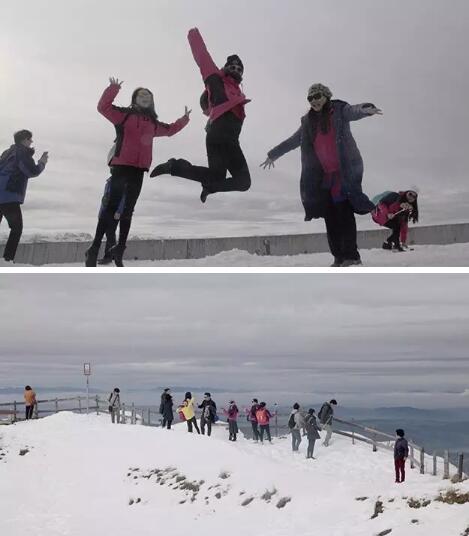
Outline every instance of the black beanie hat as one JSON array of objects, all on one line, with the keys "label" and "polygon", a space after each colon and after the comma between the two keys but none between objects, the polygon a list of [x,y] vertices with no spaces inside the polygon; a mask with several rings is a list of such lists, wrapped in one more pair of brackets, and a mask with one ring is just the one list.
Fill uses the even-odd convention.
[{"label": "black beanie hat", "polygon": [[244,72],[244,65],[242,61],[238,55],[230,55],[227,59],[225,66],[225,67],[229,66],[227,65],[236,64],[242,67],[242,68]]}]

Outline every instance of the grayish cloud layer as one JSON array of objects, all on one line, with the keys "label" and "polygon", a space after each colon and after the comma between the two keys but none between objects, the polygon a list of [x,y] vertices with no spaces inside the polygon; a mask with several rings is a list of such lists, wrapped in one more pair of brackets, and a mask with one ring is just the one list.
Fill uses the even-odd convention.
[{"label": "grayish cloud layer", "polygon": [[[185,103],[194,108],[193,121],[185,131],[171,140],[159,140],[155,145],[156,162],[174,155],[205,162],[203,118],[197,103],[203,87],[186,40],[187,29],[199,26],[217,63],[223,64],[228,53],[238,52],[246,64],[245,91],[252,99],[242,140],[253,174],[253,188],[249,193],[215,195],[204,207],[198,202],[198,186],[176,179],[146,180],[133,227],[135,235],[203,235],[322,230],[322,223],[305,224],[299,198],[299,154],[286,156],[273,172],[265,173],[257,167],[268,149],[291,134],[298,126],[300,117],[306,110],[305,91],[314,80],[329,84],[337,97],[352,102],[371,101],[383,108],[385,114],[353,125],[366,165],[364,188],[371,195],[390,189],[420,187],[423,223],[466,220],[469,197],[466,166],[469,80],[467,68],[469,5],[466,0],[439,1],[417,0],[406,2],[299,0],[292,2],[238,0],[235,4],[226,0],[136,0],[131,4],[123,0],[49,0],[45,2],[27,0],[1,3],[0,70],[1,147],[9,146],[13,130],[26,127],[34,130],[38,152],[48,148],[51,158],[47,173],[31,183],[25,218],[26,233],[93,232],[98,204],[107,174],[105,159],[114,135],[112,126],[96,113],[96,103],[111,74],[126,81],[118,103],[126,105],[134,88],[142,84],[154,90],[161,119],[170,121],[182,115]],[[362,228],[370,225],[369,218],[359,218]]]},{"label": "grayish cloud layer", "polygon": [[106,389],[118,384],[125,389],[148,389],[168,385],[182,388],[216,389],[229,393],[256,393],[279,402],[335,395],[343,401],[355,405],[463,406],[468,404],[469,343],[467,298],[469,282],[468,276],[428,275],[221,275],[67,275],[8,275],[0,279],[1,348],[0,353],[0,389],[27,383],[52,387],[83,385],[82,362],[91,360],[94,370],[93,385]]}]

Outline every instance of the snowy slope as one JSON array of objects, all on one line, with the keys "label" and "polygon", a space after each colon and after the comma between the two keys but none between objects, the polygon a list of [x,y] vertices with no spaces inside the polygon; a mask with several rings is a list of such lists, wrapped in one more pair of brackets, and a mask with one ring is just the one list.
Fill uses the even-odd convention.
[{"label": "snowy slope", "polygon": [[[315,460],[305,460],[305,440],[301,445],[299,455],[291,452],[289,439],[276,439],[273,445],[258,445],[242,438],[236,443],[229,443],[224,426],[217,426],[212,438],[187,434],[184,424],[171,431],[132,425],[112,425],[106,416],[89,416],[64,413],[43,419],[0,428],[0,534],[7,536],[152,535],[163,533],[172,536],[203,535],[270,535],[371,536],[392,528],[392,536],[459,536],[469,527],[469,505],[449,505],[433,501],[425,508],[411,509],[403,498],[435,498],[441,488],[454,487],[469,491],[468,482],[454,486],[435,477],[408,470],[408,481],[403,484],[394,484],[392,456],[387,452],[373,453],[368,445],[352,445],[348,439],[336,436],[328,449],[318,445]],[[384,503],[384,513],[371,520],[377,497]],[[286,497],[292,499],[282,508],[277,507],[279,500]],[[262,497],[267,490],[276,491],[272,498]],[[19,450],[29,448],[25,456],[19,456]]]}]

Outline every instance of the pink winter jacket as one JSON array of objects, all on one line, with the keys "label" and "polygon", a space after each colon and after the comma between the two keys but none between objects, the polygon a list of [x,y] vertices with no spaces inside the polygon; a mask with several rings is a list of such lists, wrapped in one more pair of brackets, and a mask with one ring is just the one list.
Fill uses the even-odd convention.
[{"label": "pink winter jacket", "polygon": [[[194,59],[199,67],[204,82],[212,75],[217,75],[222,79],[227,99],[227,101],[213,107],[209,106],[207,113],[211,121],[214,121],[227,112],[241,105],[244,117],[244,105],[252,101],[242,93],[239,83],[234,80],[231,76],[226,75],[224,71],[216,66],[208,50],[198,29],[191,29],[188,34],[188,38]],[[211,91],[207,86],[209,93]],[[210,102],[210,93],[209,95],[209,104]]]},{"label": "pink winter jacket", "polygon": [[[186,126],[190,119],[184,115],[175,122],[171,124],[167,124],[159,122],[156,124],[149,118],[139,114],[130,114],[123,125],[123,140],[119,156],[113,157],[109,165],[122,165],[131,166],[149,171],[152,160],[153,137],[173,136]],[[121,124],[125,118],[127,114],[112,104],[121,88],[115,84],[106,88],[98,104],[98,111],[111,122],[115,125]]]},{"label": "pink winter jacket", "polygon": [[[372,219],[377,223],[382,226],[383,226],[389,221],[388,214],[395,214],[401,210],[401,201],[397,201],[388,206],[382,202],[378,204],[376,208],[372,212]],[[405,244],[407,240],[408,230],[408,224],[407,219],[402,222],[400,233],[400,241]]]}]

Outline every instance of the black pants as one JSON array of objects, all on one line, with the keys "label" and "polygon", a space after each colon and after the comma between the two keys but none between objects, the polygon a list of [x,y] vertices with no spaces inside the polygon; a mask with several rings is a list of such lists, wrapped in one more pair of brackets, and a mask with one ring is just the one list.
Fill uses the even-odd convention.
[{"label": "black pants", "polygon": [[4,216],[10,228],[9,236],[5,246],[3,256],[5,260],[9,261],[14,260],[23,229],[23,223],[21,207],[20,203],[5,203],[0,205],[0,224]]},{"label": "black pants", "polygon": [[402,224],[405,222],[405,216],[401,214],[387,221],[384,226],[392,230],[391,234],[386,241],[390,244],[394,244],[396,247],[400,246],[400,236]]},{"label": "black pants", "polygon": [[162,427],[166,427],[167,429],[171,429],[171,425],[173,421],[173,419],[168,419],[164,417],[163,418],[162,423]]},{"label": "black pants", "polygon": [[212,423],[211,419],[206,419],[202,416],[200,420],[201,432],[203,436],[205,433],[205,427],[207,424],[207,435],[210,436],[211,434],[212,427]]},{"label": "black pants", "polygon": [[302,442],[301,434],[300,430],[294,429],[291,431],[292,439],[292,450],[294,451],[298,451],[301,440]]},{"label": "black pants", "polygon": [[187,422],[188,432],[192,433],[193,431],[193,426],[194,426],[198,434],[200,434],[200,430],[197,423],[196,417],[195,416],[190,419],[185,422]]},{"label": "black pants", "polygon": [[252,422],[251,420],[251,424],[253,435],[253,440],[257,441],[259,440],[259,436],[258,423],[256,422]]},{"label": "black pants", "polygon": [[134,209],[142,188],[143,180],[144,170],[130,166],[113,166],[111,173],[111,185],[108,202],[107,206],[99,218],[92,247],[99,249],[104,234],[115,237],[116,228],[118,223],[114,216],[124,195],[125,195],[125,203],[123,212],[120,218],[120,225],[118,245],[125,247],[130,229]]},{"label": "black pants", "polygon": [[268,424],[264,424],[266,425],[259,425],[260,430],[259,435],[261,442],[263,442],[264,434],[265,431],[268,440],[271,441],[270,425]]},{"label": "black pants", "polygon": [[360,257],[357,246],[357,232],[355,216],[353,209],[349,201],[345,201],[334,203],[330,197],[326,210],[325,219],[327,234],[330,250],[335,259],[342,262],[348,260],[360,260]]},{"label": "black pants", "polygon": [[236,441],[237,438],[238,428],[237,422],[232,420],[229,420],[228,425],[229,423],[229,440],[232,441]]},{"label": "black pants", "polygon": [[26,420],[32,419],[33,415],[34,406],[32,405],[30,406],[26,406],[25,409],[25,416]]},{"label": "black pants", "polygon": [[312,458],[313,456],[315,444],[316,439],[314,438],[308,438],[307,453],[307,458]]}]

